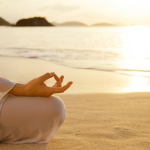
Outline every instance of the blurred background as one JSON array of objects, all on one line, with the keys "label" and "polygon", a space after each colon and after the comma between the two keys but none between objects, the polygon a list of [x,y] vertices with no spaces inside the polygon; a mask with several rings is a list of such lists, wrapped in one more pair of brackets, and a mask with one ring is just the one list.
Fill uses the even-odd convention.
[{"label": "blurred background", "polygon": [[126,74],[150,77],[150,4],[150,0],[62,0],[64,1],[58,0],[53,1],[51,0],[0,0],[0,56],[12,56],[32,58],[43,59],[58,64],[78,68],[86,68],[90,69],[108,71]]}]

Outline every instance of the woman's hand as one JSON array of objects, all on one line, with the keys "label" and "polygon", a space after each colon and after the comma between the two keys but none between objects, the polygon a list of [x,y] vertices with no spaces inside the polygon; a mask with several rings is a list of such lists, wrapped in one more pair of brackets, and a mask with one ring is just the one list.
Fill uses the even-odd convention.
[{"label": "woman's hand", "polygon": [[[61,76],[60,78],[54,73],[47,73],[43,75],[30,81],[26,84],[22,85],[24,84],[19,84],[17,83],[8,94],[11,94],[21,96],[35,96],[44,97],[48,97],[55,93],[62,93],[68,89],[71,85],[74,82],[68,82],[66,85],[62,86],[62,84],[64,76]],[[52,87],[48,87],[44,82],[48,79],[51,78],[54,77],[56,81],[56,82]]]}]

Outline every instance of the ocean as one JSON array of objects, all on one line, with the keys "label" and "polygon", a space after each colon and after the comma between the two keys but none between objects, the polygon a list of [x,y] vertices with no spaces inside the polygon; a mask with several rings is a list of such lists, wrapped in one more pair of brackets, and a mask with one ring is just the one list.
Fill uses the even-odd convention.
[{"label": "ocean", "polygon": [[38,59],[42,59],[53,63],[67,66],[76,68],[91,69],[104,71],[108,71],[126,74],[130,75],[134,75],[145,76],[150,77],[150,26],[131,26],[129,27],[0,27],[0,56],[10,56],[32,58]]}]

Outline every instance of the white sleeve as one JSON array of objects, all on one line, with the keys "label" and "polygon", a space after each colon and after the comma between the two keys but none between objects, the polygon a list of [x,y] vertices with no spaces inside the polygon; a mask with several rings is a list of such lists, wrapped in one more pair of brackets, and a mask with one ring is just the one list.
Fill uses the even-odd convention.
[{"label": "white sleeve", "polygon": [[7,98],[8,94],[7,93],[13,88],[16,83],[8,80],[4,78],[0,77],[0,110],[1,112],[2,105],[5,99]]}]

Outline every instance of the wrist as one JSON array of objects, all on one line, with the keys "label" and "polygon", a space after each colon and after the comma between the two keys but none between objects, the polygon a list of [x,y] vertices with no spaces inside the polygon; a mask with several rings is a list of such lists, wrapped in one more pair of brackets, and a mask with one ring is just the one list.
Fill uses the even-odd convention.
[{"label": "wrist", "polygon": [[25,96],[25,89],[24,84],[22,84],[16,83],[12,89],[7,93],[10,94],[18,96]]}]

